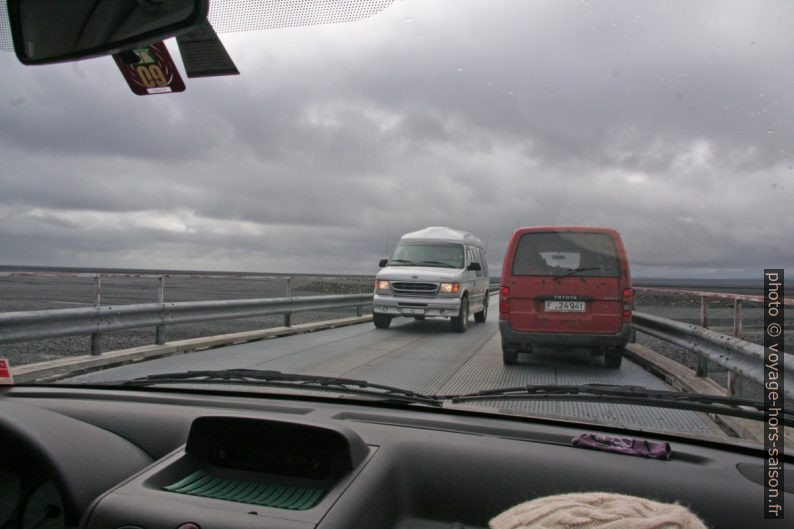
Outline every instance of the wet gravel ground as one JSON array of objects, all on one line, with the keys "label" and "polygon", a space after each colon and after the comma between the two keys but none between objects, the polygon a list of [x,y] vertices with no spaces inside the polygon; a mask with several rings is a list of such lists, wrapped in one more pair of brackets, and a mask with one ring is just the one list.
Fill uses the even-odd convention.
[{"label": "wet gravel ground", "polygon": [[[0,277],[0,312],[74,308],[93,306],[95,281],[91,278],[65,277]],[[287,293],[286,278],[241,279],[225,278],[201,279],[172,276],[165,280],[165,302],[281,297]],[[77,336],[23,343],[0,345],[0,355],[9,359],[13,366],[87,353],[90,349],[90,336]],[[283,325],[282,315],[256,318],[167,326],[166,334],[168,341],[259,329]],[[106,278],[102,280],[101,303],[107,305],[158,302],[158,280],[154,278]],[[636,310],[694,324],[700,323],[700,300],[677,296],[639,293],[635,299]],[[294,277],[292,281],[292,292],[295,296],[338,293],[372,292],[369,280],[333,278],[321,279]],[[154,343],[154,327],[105,334],[103,338],[103,350],[122,349]],[[743,324],[742,338],[762,345],[763,312],[760,304],[744,303],[742,308]],[[636,337],[639,343],[691,368],[695,368],[696,360],[692,353],[641,333]],[[733,306],[731,301],[712,301],[709,308],[709,327],[725,334],[733,333]],[[297,324],[355,315],[354,308],[316,312],[292,314],[292,323]],[[785,344],[787,351],[794,351],[794,310],[787,310],[785,329],[789,330]],[[761,397],[760,386],[743,381],[739,386],[740,395],[756,399]],[[727,375],[724,369],[709,363],[709,377],[722,385],[726,384]],[[787,402],[787,406],[794,406],[794,402]]]}]

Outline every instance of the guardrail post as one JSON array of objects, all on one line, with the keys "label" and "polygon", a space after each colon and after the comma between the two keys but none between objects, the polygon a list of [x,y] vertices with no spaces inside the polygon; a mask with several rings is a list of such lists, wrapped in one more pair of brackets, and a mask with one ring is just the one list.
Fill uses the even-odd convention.
[{"label": "guardrail post", "polygon": [[[699,298],[701,302],[700,313],[700,323],[702,328],[708,328],[708,302],[704,295]],[[697,356],[696,377],[706,377],[708,372],[707,365],[707,359],[701,352]]]},{"label": "guardrail post", "polygon": [[[363,306],[359,304],[356,308],[356,315],[357,317],[361,317],[363,313]],[[357,283],[358,281],[358,286],[357,290],[360,295],[362,292],[362,278],[358,278]]]},{"label": "guardrail post", "polygon": [[[102,334],[97,332],[98,333],[92,333],[90,339],[91,355],[101,355],[102,349]],[[99,307],[101,303],[101,275],[97,274],[94,278],[94,306]]]},{"label": "guardrail post", "polygon": [[733,334],[734,337],[740,337],[742,332],[742,304],[740,300],[734,300],[734,311]]},{"label": "guardrail post", "polygon": [[[737,338],[741,338],[742,328],[742,305],[740,300],[736,299],[734,302],[733,329],[733,336]],[[726,396],[731,397],[735,396],[739,390],[739,386],[741,379],[731,371],[728,371],[727,378]]]},{"label": "guardrail post", "polygon": [[[292,284],[291,286],[292,278],[287,276],[286,281],[286,295],[290,300],[290,309],[292,304]],[[292,316],[291,310],[287,311],[284,315],[284,327],[291,327],[291,314]]]},{"label": "guardrail post", "polygon": [[[166,340],[165,331],[165,324],[161,324],[156,326],[155,344],[160,345],[165,344]],[[164,274],[159,276],[158,295],[158,302],[162,307],[164,303],[164,284],[165,278]]]}]

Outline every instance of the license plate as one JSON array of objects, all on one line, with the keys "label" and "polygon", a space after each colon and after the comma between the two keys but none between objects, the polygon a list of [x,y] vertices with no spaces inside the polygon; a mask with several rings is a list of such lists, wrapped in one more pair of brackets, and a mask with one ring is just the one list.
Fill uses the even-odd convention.
[{"label": "license plate", "polygon": [[545,311],[550,312],[585,312],[586,308],[586,301],[563,301],[549,300],[545,302]]},{"label": "license plate", "polygon": [[401,310],[403,314],[419,315],[423,315],[425,311],[423,310],[425,309],[407,308],[406,308],[401,309]]}]

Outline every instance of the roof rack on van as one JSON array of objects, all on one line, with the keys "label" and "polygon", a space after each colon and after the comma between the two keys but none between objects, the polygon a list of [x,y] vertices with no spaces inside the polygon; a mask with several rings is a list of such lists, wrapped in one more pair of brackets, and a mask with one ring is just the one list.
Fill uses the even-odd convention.
[{"label": "roof rack on van", "polygon": [[400,240],[406,242],[454,242],[470,244],[478,247],[484,249],[484,245],[480,239],[471,233],[446,227],[429,227],[424,229],[408,233],[402,236]]}]

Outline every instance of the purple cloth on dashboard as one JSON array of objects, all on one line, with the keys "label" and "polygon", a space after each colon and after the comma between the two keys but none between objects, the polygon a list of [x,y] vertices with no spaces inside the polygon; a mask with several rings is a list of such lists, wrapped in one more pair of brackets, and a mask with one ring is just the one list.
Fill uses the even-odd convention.
[{"label": "purple cloth on dashboard", "polygon": [[587,434],[582,434],[571,440],[574,446],[593,449],[664,460],[669,460],[671,456],[672,451],[669,443],[652,441],[641,440],[628,437],[610,436]]}]

